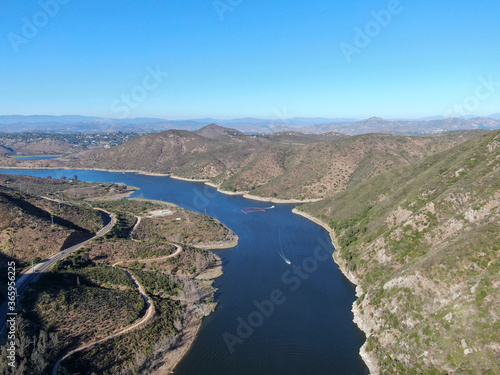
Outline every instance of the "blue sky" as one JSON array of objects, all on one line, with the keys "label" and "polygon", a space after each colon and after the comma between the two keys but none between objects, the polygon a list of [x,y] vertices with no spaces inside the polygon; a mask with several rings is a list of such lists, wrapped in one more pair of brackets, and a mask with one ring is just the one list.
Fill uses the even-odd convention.
[{"label": "blue sky", "polygon": [[38,1],[1,1],[0,7],[0,114],[76,114],[109,117],[155,117],[178,119],[211,117],[225,119],[239,117],[356,117],[415,118],[438,115],[487,115],[500,112],[500,2],[489,0],[464,1],[448,0],[435,1],[397,0],[373,1],[233,0],[207,1],[179,0],[123,1],[43,0]]}]

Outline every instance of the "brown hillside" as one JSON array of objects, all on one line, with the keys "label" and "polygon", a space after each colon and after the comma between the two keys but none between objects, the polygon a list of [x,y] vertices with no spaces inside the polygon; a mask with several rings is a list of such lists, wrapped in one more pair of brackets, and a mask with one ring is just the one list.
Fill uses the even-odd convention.
[{"label": "brown hillside", "polygon": [[241,137],[242,139],[223,138],[222,140],[212,140],[188,131],[170,130],[169,131],[148,135],[133,139],[121,145],[96,153],[87,156],[72,162],[71,166],[77,167],[137,170],[161,173],[174,173],[182,177],[199,178],[212,178],[234,164],[241,161],[254,152],[262,148],[262,143],[267,143],[267,141],[254,137],[248,136]]},{"label": "brown hillside", "polygon": [[371,134],[349,137],[336,133],[317,135],[308,135],[290,132],[267,136],[231,135],[231,129],[210,125],[203,133],[208,132],[211,137],[223,134],[213,140],[188,131],[169,130],[165,132],[138,137],[119,146],[82,157],[70,163],[71,167],[103,168],[117,170],[136,170],[161,173],[172,173],[181,177],[197,179],[209,179],[224,190],[249,192],[260,197],[273,197],[285,199],[323,198],[385,171],[417,162],[425,157],[450,148],[477,135],[477,131],[466,131],[447,133],[436,136],[398,136],[387,134]]},{"label": "brown hillside", "polygon": [[9,155],[13,153],[15,152],[11,149],[11,148],[3,146],[4,145],[0,145],[0,155]]},{"label": "brown hillside", "polygon": [[[64,248],[89,237],[103,226],[103,220],[99,212],[93,209],[63,204],[59,207],[58,203],[45,199],[29,195],[0,186],[0,247],[1,257],[8,256],[21,261],[29,261],[37,257],[44,258]],[[54,226],[51,221],[51,212],[53,214]]]},{"label": "brown hillside", "polygon": [[216,124],[210,124],[194,132],[195,133],[206,138],[213,139],[218,138],[222,136],[246,136],[243,132],[235,129],[222,127]]},{"label": "brown hillside", "polygon": [[[318,142],[286,151],[281,150],[279,158],[275,147],[253,156],[257,161],[241,170],[232,169],[225,174],[230,177],[222,180],[221,188],[228,190],[243,190],[259,196],[287,199],[320,198],[345,189],[366,179],[391,169],[415,163],[425,157],[447,149],[467,139],[471,134],[459,134],[444,136],[413,137],[384,134],[369,134],[334,140],[329,142]],[[274,175],[268,172],[277,170],[283,171]],[[271,177],[265,182],[265,176]]]},{"label": "brown hillside", "polygon": [[50,160],[20,160],[3,155],[0,155],[0,166],[3,167],[28,168],[34,168],[32,169],[41,168],[63,168],[67,166],[64,162],[57,160],[52,159]]}]

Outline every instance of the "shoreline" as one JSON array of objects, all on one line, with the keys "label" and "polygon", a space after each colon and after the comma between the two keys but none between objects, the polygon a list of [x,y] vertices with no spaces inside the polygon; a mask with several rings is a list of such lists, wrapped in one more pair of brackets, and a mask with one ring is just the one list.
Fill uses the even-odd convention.
[{"label": "shoreline", "polygon": [[[302,200],[294,199],[283,199],[267,197],[263,197],[252,195],[247,191],[229,191],[220,189],[220,187],[213,183],[209,182],[205,182],[206,185],[216,188],[218,192],[227,195],[237,196],[241,196],[244,198],[257,201],[274,203],[279,204],[291,204],[310,203],[315,202],[321,199],[306,199]],[[186,180],[189,181],[197,181],[195,180]]]},{"label": "shoreline", "polygon": [[294,199],[284,199],[265,197],[261,197],[248,194],[243,194],[243,197],[249,199],[254,200],[279,204],[292,204],[311,203],[316,202],[320,200],[321,199],[306,199],[302,200]]},{"label": "shoreline", "polygon": [[8,166],[0,166],[0,169],[12,169],[35,170],[80,170],[99,171],[119,173],[135,173],[144,175],[155,176],[171,177],[171,174],[165,174],[153,172],[149,172],[137,170],[116,170],[100,168],[71,167],[59,167],[55,166],[45,167]]},{"label": "shoreline", "polygon": [[198,249],[205,250],[220,250],[232,248],[237,246],[239,242],[239,237],[232,231],[228,228],[230,232],[229,237],[230,235],[230,239],[228,240],[215,243],[204,243],[195,245],[191,245],[194,247]]},{"label": "shoreline", "polygon": [[[182,333],[182,340],[178,347],[172,351],[166,353],[163,357],[165,364],[153,372],[153,374],[158,374],[173,373],[178,364],[182,361],[191,348],[192,345],[197,337],[204,319],[216,310],[216,308],[209,313],[198,318],[191,312],[189,323],[186,328]],[[227,227],[223,223],[216,219],[212,218],[228,229],[230,238],[229,240],[217,243],[204,243],[192,246],[199,249],[208,251],[215,250],[219,250],[232,248],[238,245],[239,241],[237,234]],[[223,263],[221,258],[216,252],[212,251],[217,260],[214,266],[206,269],[197,275],[194,280],[208,280],[213,281],[223,275]],[[216,291],[215,288],[212,293],[212,299]]]},{"label": "shoreline", "polygon": [[[159,176],[166,177],[166,176],[170,177],[172,175],[168,174],[165,174],[153,172],[149,172],[138,170],[115,170],[100,168],[87,168],[73,167],[69,168],[65,167],[67,168],[59,168],[57,169],[73,170],[75,169],[80,170],[101,171],[109,172],[122,173],[133,173],[151,176]],[[53,168],[35,168],[38,169],[55,169]],[[27,169],[36,169],[34,168],[24,168]]]},{"label": "shoreline", "polygon": [[[353,321],[357,326],[365,335],[366,339],[371,335],[371,331],[369,328],[367,322],[363,318],[356,302],[364,293],[359,280],[351,271],[346,268],[345,263],[340,257],[336,255],[338,251],[334,251],[333,258],[342,273],[352,284],[356,286],[356,295],[357,299],[352,304]],[[336,250],[340,249],[335,232],[329,225],[320,219],[309,214],[294,208],[292,212],[305,218],[319,225],[328,231],[332,243],[335,249]],[[359,353],[363,361],[369,370],[369,374],[374,375],[378,375],[380,371],[377,359],[366,350],[367,344],[366,340],[360,348]]]},{"label": "shoreline", "polygon": [[[199,317],[195,316],[194,311],[190,311],[189,321],[185,328],[181,331],[182,333],[181,341],[175,349],[166,353],[162,358],[164,364],[152,372],[152,374],[168,374],[173,373],[178,364],[182,361],[191,348],[192,345],[197,337],[202,324],[205,317],[211,314],[213,311],[206,315]],[[222,260],[218,255],[214,253],[217,259],[216,264],[200,273],[200,274],[193,279],[197,280],[209,280],[213,281],[223,274],[222,267]],[[216,289],[212,292],[215,293]]]},{"label": "shoreline", "polygon": [[[191,348],[192,345],[196,339],[204,319],[216,310],[215,309],[202,316],[196,316],[195,311],[190,311],[189,322],[182,331],[181,341],[175,349],[164,354],[162,359],[165,363],[151,373],[153,374],[168,374],[173,373],[178,364],[182,361]],[[213,266],[206,269],[193,278],[195,280],[209,280],[212,282],[219,277],[223,275],[223,263],[221,258],[216,252],[212,252],[216,258],[216,262]],[[228,249],[236,246],[239,242],[239,238],[233,231],[226,227],[230,232],[230,240],[219,243],[204,243],[193,247],[206,251],[213,250]],[[213,289],[212,294],[213,299],[216,289]]]},{"label": "shoreline", "polygon": [[28,167],[8,166],[10,167],[0,166],[0,169],[14,169],[37,170],[53,170],[57,169],[68,170],[82,170],[99,171],[119,173],[135,173],[150,176],[154,176],[169,177],[178,180],[190,182],[199,182],[215,188],[222,194],[234,196],[241,196],[247,199],[264,202],[267,202],[279,204],[291,204],[312,203],[321,200],[320,198],[316,199],[283,199],[268,197],[261,197],[249,194],[249,191],[238,191],[234,192],[220,189],[220,187],[206,179],[190,179],[172,175],[173,174],[163,173],[149,172],[138,170],[116,170],[100,168],[69,167]]},{"label": "shoreline", "polygon": [[210,180],[206,179],[192,179],[176,176],[172,174],[170,174],[169,177],[170,177],[177,180],[192,182],[206,182]]}]

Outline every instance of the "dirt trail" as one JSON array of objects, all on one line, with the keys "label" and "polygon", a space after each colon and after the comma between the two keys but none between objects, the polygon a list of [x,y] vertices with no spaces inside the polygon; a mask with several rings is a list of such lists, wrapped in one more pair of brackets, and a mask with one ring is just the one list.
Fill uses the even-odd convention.
[{"label": "dirt trail", "polygon": [[155,313],[155,308],[153,303],[148,297],[144,288],[139,282],[137,278],[127,270],[124,270],[127,274],[132,280],[138,289],[139,292],[145,300],[147,307],[146,313],[142,319],[126,328],[101,339],[79,347],[69,352],[59,359],[53,368],[52,375],[56,375],[61,362],[76,353],[84,350],[95,345],[102,343],[116,337],[120,336],[145,325],[151,320]]}]

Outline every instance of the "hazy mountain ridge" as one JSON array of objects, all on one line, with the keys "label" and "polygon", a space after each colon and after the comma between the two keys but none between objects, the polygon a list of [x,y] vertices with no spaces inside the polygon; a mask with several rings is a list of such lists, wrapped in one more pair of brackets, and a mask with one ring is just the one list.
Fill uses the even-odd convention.
[{"label": "hazy mountain ridge", "polygon": [[118,119],[80,116],[0,116],[0,132],[20,132],[31,131],[64,132],[72,133],[77,132],[114,132],[119,131],[144,133],[165,131],[170,129],[197,130],[207,125],[214,123],[228,127],[250,134],[267,134],[279,132],[294,131],[305,133],[317,134],[334,131],[351,135],[378,132],[385,132],[398,134],[415,135],[433,134],[452,130],[475,129],[500,129],[500,118],[498,114],[485,117],[473,117],[469,116],[450,118],[445,118],[437,116],[414,120],[388,120],[377,117],[363,120],[344,118],[333,119],[323,118],[306,118],[302,117],[288,118],[277,117],[268,119],[250,118],[230,119],[232,120],[202,119],[172,120],[152,118]]},{"label": "hazy mountain ridge", "polygon": [[381,174],[322,201],[301,206],[301,210],[327,221],[335,230],[338,242],[336,258],[344,270],[358,280],[360,297],[353,308],[357,322],[369,336],[365,348],[368,356],[378,362],[381,373],[462,373],[473,374],[498,373],[500,346],[498,335],[500,325],[498,311],[500,300],[499,260],[498,255],[500,236],[500,130],[470,140],[451,149],[425,159],[420,163]]},{"label": "hazy mountain ridge", "polygon": [[324,131],[337,131],[346,134],[352,135],[379,132],[384,132],[396,134],[421,135],[434,134],[455,130],[476,129],[487,129],[492,130],[500,128],[500,120],[486,117],[464,118],[453,118],[435,119],[426,121],[418,120],[386,120],[378,117],[374,117],[369,119],[346,124],[332,123],[319,125],[315,128]]}]

